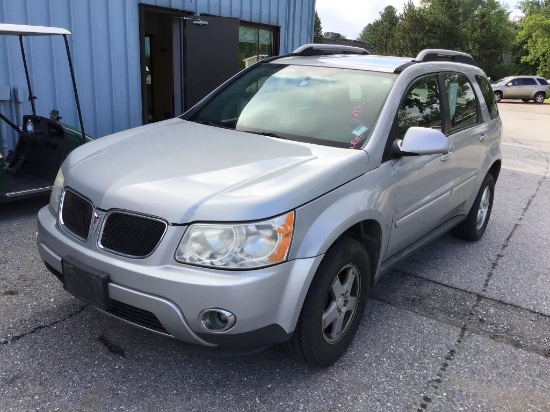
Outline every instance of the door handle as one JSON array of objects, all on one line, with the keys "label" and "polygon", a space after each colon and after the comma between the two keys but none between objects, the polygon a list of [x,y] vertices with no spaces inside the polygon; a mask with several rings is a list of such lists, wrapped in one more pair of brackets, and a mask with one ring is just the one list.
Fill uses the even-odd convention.
[{"label": "door handle", "polygon": [[487,136],[485,134],[481,134],[479,138],[480,142],[484,142],[486,140]]},{"label": "door handle", "polygon": [[446,154],[442,155],[440,158],[441,161],[446,161],[452,156],[454,152],[451,151]]}]

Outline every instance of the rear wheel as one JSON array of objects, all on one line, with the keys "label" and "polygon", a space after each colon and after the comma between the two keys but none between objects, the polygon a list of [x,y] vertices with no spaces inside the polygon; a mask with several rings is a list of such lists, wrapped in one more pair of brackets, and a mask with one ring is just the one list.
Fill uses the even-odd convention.
[{"label": "rear wheel", "polygon": [[538,104],[542,104],[544,101],[546,97],[544,93],[543,92],[539,92],[535,94],[534,98],[534,102]]},{"label": "rear wheel", "polygon": [[477,241],[483,236],[490,218],[493,203],[495,182],[492,175],[488,174],[485,178],[478,193],[470,211],[466,219],[451,230],[452,234],[461,239],[472,241]]},{"label": "rear wheel", "polygon": [[494,94],[495,100],[496,102],[500,102],[502,100],[503,96],[502,92],[498,91],[495,91]]},{"label": "rear wheel", "polygon": [[364,247],[356,240],[349,238],[343,238],[332,245],[326,254],[317,271],[306,297],[297,326],[291,339],[285,344],[288,350],[302,360],[317,366],[328,366],[334,362],[346,351],[358,329],[371,286],[371,279],[369,257]]}]

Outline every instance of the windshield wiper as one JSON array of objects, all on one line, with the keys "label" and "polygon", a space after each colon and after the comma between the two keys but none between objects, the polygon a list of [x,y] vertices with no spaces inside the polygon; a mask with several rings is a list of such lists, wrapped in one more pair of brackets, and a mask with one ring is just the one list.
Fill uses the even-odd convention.
[{"label": "windshield wiper", "polygon": [[219,123],[213,122],[209,120],[191,120],[196,123],[197,123],[211,126],[220,128],[231,129],[231,128]]},{"label": "windshield wiper", "polygon": [[256,134],[258,135],[272,137],[281,139],[290,140],[290,139],[279,134],[278,134],[271,132],[264,132],[248,130],[238,130],[240,131],[248,133]]}]

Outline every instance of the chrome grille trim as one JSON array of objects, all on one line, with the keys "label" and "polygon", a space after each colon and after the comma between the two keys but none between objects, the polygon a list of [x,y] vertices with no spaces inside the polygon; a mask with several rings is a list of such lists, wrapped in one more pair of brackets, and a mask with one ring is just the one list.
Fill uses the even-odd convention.
[{"label": "chrome grille trim", "polygon": [[[86,243],[90,233],[90,229],[93,219],[94,207],[92,202],[88,199],[67,187],[63,189],[61,196],[58,215],[59,222],[62,229],[67,233],[78,240]],[[66,225],[64,220],[63,215],[65,204],[65,198],[67,193],[69,192],[73,195],[79,198],[90,206],[90,214],[89,218],[88,229],[86,237],[84,237],[76,233],[72,230]]]}]

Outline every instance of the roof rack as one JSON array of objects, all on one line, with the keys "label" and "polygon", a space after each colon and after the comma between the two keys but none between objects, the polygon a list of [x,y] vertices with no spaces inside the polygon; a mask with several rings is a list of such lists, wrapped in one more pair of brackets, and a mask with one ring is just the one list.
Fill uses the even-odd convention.
[{"label": "roof rack", "polygon": [[444,61],[450,61],[454,62],[467,64],[472,65],[477,65],[471,55],[466,53],[443,49],[425,49],[420,52],[414,60],[414,62],[421,62]]},{"label": "roof rack", "polygon": [[370,53],[366,49],[358,47],[341,45],[327,44],[305,44],[296,49],[291,55],[309,56],[324,55],[344,54],[367,55]]}]

